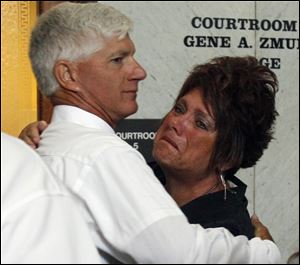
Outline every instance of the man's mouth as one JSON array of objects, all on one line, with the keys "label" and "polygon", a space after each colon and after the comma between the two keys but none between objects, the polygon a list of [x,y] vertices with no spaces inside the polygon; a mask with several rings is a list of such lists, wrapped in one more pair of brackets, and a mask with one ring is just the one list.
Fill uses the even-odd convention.
[{"label": "man's mouth", "polygon": [[130,90],[125,90],[124,93],[136,93],[139,91],[136,89],[128,89]]},{"label": "man's mouth", "polygon": [[136,99],[137,95],[137,90],[129,90],[127,91],[123,91],[123,93],[125,96],[126,94],[128,98],[129,97],[133,99]]}]

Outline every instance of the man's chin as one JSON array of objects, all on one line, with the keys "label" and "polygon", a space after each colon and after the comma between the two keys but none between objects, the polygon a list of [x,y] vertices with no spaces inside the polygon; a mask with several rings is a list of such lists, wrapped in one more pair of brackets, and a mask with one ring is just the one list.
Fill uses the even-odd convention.
[{"label": "man's chin", "polygon": [[130,116],[134,114],[138,111],[138,107],[137,103],[133,104],[132,104],[126,108],[127,109],[123,111],[123,118],[129,117]]}]

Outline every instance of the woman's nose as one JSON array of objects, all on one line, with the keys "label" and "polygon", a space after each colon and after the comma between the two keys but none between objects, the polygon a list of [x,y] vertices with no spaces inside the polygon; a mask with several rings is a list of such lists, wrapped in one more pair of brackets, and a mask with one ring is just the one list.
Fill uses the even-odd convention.
[{"label": "woman's nose", "polygon": [[189,118],[185,115],[180,115],[176,116],[173,116],[170,123],[172,128],[174,129],[177,134],[177,135],[181,136],[183,133],[186,127],[188,122],[187,118]]}]

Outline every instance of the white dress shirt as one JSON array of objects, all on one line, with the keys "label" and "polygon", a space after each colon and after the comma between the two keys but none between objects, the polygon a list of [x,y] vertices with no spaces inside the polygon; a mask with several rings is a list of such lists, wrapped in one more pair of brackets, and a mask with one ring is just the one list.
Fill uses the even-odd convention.
[{"label": "white dress shirt", "polygon": [[191,225],[173,200],[164,189],[146,163],[142,155],[128,144],[116,136],[112,128],[103,120],[92,114],[72,106],[55,106],[51,123],[43,133],[41,142],[38,151],[44,160],[79,199],[82,213],[89,226],[103,263],[112,262],[108,257],[112,256],[124,263],[275,263],[280,261],[280,255],[278,249],[273,242],[256,238],[250,241],[244,236],[234,237],[226,230],[221,228],[204,230],[200,225]]},{"label": "white dress shirt", "polygon": [[48,168],[37,154],[23,142],[11,136],[1,133],[1,263],[30,263],[32,264],[55,263],[59,264],[64,263],[99,263],[100,261],[97,251],[86,224],[81,216],[79,211],[71,196],[63,187],[51,174]]}]

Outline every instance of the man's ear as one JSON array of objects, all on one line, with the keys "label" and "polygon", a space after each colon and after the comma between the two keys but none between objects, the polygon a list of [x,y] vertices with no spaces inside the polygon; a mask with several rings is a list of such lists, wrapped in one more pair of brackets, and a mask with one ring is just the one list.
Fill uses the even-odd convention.
[{"label": "man's ear", "polygon": [[76,68],[72,62],[65,60],[60,60],[58,61],[57,61],[54,67],[54,73],[55,77],[61,88],[75,92],[79,92],[81,90],[77,81],[77,76]]}]

